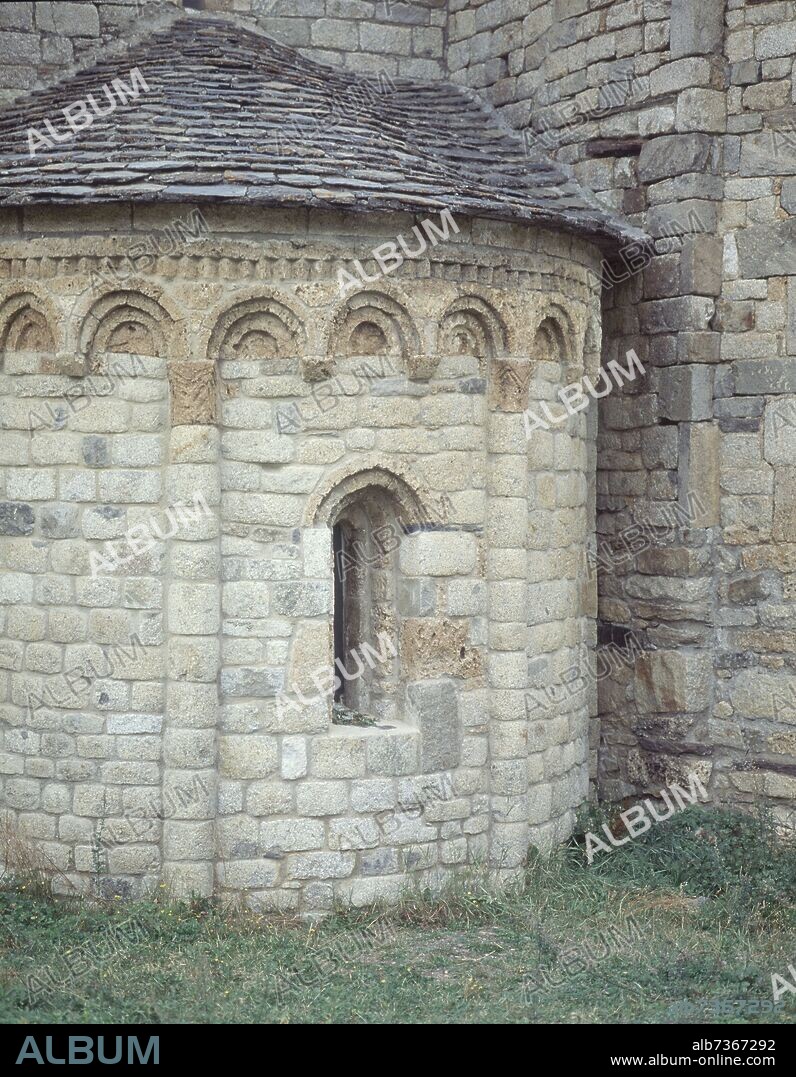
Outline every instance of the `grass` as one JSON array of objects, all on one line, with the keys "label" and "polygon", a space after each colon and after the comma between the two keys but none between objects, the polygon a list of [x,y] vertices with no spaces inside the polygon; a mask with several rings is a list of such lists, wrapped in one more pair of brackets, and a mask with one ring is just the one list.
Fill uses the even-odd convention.
[{"label": "grass", "polygon": [[[314,925],[222,910],[210,902],[89,905],[28,894],[23,876],[0,893],[0,1021],[14,1023],[65,1022],[264,1022],[673,1023],[700,1020],[722,1023],[795,1022],[796,995],[788,992],[772,1012],[771,973],[788,976],[787,965],[796,963],[793,897],[796,887],[796,848],[777,843],[767,819],[691,807],[625,846],[586,863],[581,839],[548,858],[531,857],[523,883],[496,897],[476,874],[442,895],[417,894],[393,909],[338,914]],[[745,1009],[716,1014],[712,1000],[743,1001]],[[26,985],[30,976],[38,977],[32,998]]]}]

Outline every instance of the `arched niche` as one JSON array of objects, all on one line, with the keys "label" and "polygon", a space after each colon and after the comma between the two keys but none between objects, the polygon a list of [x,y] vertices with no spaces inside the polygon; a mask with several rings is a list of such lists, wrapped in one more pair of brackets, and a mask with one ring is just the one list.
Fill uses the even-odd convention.
[{"label": "arched niche", "polygon": [[331,360],[376,356],[387,356],[399,359],[405,363],[419,351],[419,338],[413,322],[405,308],[397,300],[385,294],[372,291],[363,291],[351,296],[333,319],[328,345],[328,355]]},{"label": "arched niche", "polygon": [[544,311],[535,331],[531,354],[532,362],[550,362],[559,364],[562,384],[566,385],[582,376],[582,360],[579,352],[577,331],[571,316],[558,304],[551,304]]},{"label": "arched niche", "polygon": [[55,329],[51,314],[46,311],[45,305],[39,296],[30,291],[23,291],[8,297],[0,306],[0,354],[14,353],[46,352],[51,353],[56,351]]},{"label": "arched niche", "polygon": [[209,338],[206,357],[211,360],[249,360],[286,358],[304,355],[306,347],[306,337],[301,319],[287,304],[273,296],[259,296],[238,302],[218,316]]},{"label": "arched niche", "polygon": [[91,357],[103,354],[142,355],[162,358],[183,357],[185,351],[181,324],[158,299],[137,290],[125,289],[108,292],[92,303],[82,320],[78,340],[78,350],[81,355]]},{"label": "arched niche", "polygon": [[445,355],[461,355],[474,356],[480,359],[492,359],[506,354],[508,347],[508,335],[502,319],[489,303],[477,296],[470,295],[457,298],[447,309],[440,320],[438,343],[438,353]]}]

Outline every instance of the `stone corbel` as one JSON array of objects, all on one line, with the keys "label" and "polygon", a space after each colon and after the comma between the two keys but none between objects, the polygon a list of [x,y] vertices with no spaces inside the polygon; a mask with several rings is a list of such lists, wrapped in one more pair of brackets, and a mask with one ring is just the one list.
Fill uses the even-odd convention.
[{"label": "stone corbel", "polygon": [[325,355],[306,355],[301,357],[300,364],[301,375],[304,380],[311,383],[315,383],[324,381],[331,377],[335,366],[335,362],[333,358]]},{"label": "stone corbel", "polygon": [[68,352],[55,353],[42,357],[39,367],[40,373],[44,374],[63,375],[71,377],[85,377],[88,373],[88,364],[86,356]]},{"label": "stone corbel", "polygon": [[489,394],[489,405],[492,410],[511,412],[523,412],[527,405],[531,369],[529,363],[498,359],[490,361]]},{"label": "stone corbel", "polygon": [[171,421],[174,426],[182,425],[215,424],[217,420],[216,364],[209,361],[191,361],[189,362],[170,362],[168,370],[171,404]]},{"label": "stone corbel", "polygon": [[424,354],[417,354],[415,355],[409,355],[407,361],[407,369],[409,380],[430,380],[434,375],[439,363],[439,356]]}]

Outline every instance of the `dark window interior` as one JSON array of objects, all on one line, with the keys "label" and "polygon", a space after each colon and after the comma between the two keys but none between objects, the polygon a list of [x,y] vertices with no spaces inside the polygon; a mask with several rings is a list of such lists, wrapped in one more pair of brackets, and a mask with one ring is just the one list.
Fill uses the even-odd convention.
[{"label": "dark window interior", "polygon": [[[333,529],[334,573],[334,656],[335,662],[345,662],[345,638],[346,634],[345,625],[344,568],[344,531],[342,523],[337,523]],[[342,702],[346,683],[342,682],[335,692],[334,702]]]},{"label": "dark window interior", "polygon": [[[334,702],[350,710],[381,717],[392,713],[396,708],[398,676],[397,657],[384,649],[391,642],[394,647],[398,636],[395,575],[397,562],[395,551],[401,531],[392,503],[381,491],[368,489],[349,501],[333,525],[334,587],[333,641],[335,672],[341,683],[335,690]],[[374,659],[374,652],[385,657]]]}]

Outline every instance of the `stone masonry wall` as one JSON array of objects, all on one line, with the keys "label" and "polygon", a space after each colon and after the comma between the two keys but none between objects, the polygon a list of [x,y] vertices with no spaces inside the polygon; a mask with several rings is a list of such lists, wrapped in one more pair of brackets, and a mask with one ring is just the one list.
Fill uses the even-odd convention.
[{"label": "stone masonry wall", "polygon": [[95,49],[102,49],[141,28],[140,20],[145,9],[161,12],[180,5],[180,0],[168,0],[155,4],[147,4],[146,0],[104,0],[98,3],[82,3],[57,0],[46,2],[39,0],[23,0],[0,5],[0,105],[22,94],[55,81],[76,66],[87,62]]},{"label": "stone masonry wall", "polygon": [[[593,724],[593,767],[601,736],[599,790],[609,800],[635,796],[696,769],[717,799],[746,803],[765,800],[785,819],[794,796],[793,529],[796,297],[792,225],[796,204],[796,112],[793,68],[795,0],[626,0],[452,0],[442,3],[380,4],[307,0],[294,4],[235,0],[232,8],[254,14],[267,32],[321,60],[430,78],[442,73],[487,95],[507,121],[527,134],[529,153],[540,149],[572,164],[579,178],[656,239],[657,257],[641,270],[636,263],[605,273],[603,359],[620,358],[633,347],[647,366],[647,375],[599,404],[599,531],[594,561],[600,581],[601,638],[609,643],[632,631],[650,652],[600,682],[600,726]],[[125,39],[132,32],[125,3],[17,3],[0,6],[3,41],[12,43],[8,97],[47,80],[98,44]],[[545,683],[545,660],[528,645],[532,679]]]},{"label": "stone masonry wall", "polygon": [[287,0],[205,0],[203,7],[209,12],[229,12],[255,18],[262,29],[277,40],[298,49],[311,59],[360,71],[384,72],[421,80],[445,77],[444,56],[448,0]]},{"label": "stone masonry wall", "polygon": [[507,120],[527,133],[529,152],[539,148],[571,163],[580,179],[655,238],[657,255],[644,270],[606,273],[604,359],[634,348],[647,366],[647,377],[600,403],[598,563],[602,630],[606,640],[631,629],[656,650],[601,683],[601,795],[613,800],[633,796],[695,771],[708,780],[715,800],[770,803],[783,821],[791,816],[796,784],[793,573],[796,308],[793,215],[796,211],[796,87],[793,68],[796,3],[753,0],[530,0],[451,0],[447,58],[451,77],[487,94]]},{"label": "stone masonry wall", "polygon": [[[232,13],[257,25],[280,43],[298,48],[311,59],[360,71],[422,79],[440,78],[444,72],[444,38],[446,19],[446,0],[414,0],[410,3],[386,3],[381,0],[206,0],[201,8],[209,14]],[[187,12],[201,19],[203,14],[180,0],[98,0],[78,3],[71,0],[24,0],[0,4],[0,105],[28,91],[48,85],[100,54]]]},{"label": "stone masonry wall", "polygon": [[[64,873],[64,886],[133,895],[164,881],[177,892],[242,892],[254,907],[309,912],[395,896],[414,880],[434,886],[458,865],[486,862],[508,877],[521,867],[530,841],[545,847],[569,834],[587,791],[590,699],[575,696],[553,712],[530,709],[528,693],[577,664],[595,643],[583,550],[590,536],[588,418],[526,438],[522,410],[554,399],[560,382],[580,375],[598,324],[599,256],[592,246],[569,236],[476,220],[456,222],[460,229],[382,279],[370,249],[402,234],[416,250],[419,218],[205,207],[177,206],[7,210],[0,219],[0,324],[3,484],[0,491],[2,800],[21,836],[36,840]],[[393,497],[412,533],[397,539],[394,592],[373,596],[397,647],[398,702],[370,727],[332,724],[329,697],[312,699],[314,674],[332,665],[330,525],[344,499],[372,486]],[[357,258],[373,282],[344,297],[337,275]],[[562,347],[528,363],[555,325]]]}]

